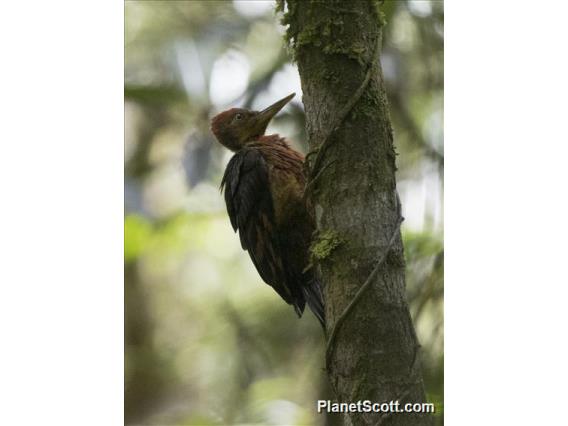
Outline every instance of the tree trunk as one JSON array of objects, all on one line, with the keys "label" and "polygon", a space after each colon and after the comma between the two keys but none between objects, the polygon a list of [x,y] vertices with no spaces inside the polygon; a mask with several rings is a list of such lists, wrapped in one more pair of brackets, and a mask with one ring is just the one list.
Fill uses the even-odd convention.
[{"label": "tree trunk", "polygon": [[[418,358],[418,344],[405,296],[405,266],[402,240],[400,234],[400,203],[396,190],[393,136],[379,58],[379,49],[383,20],[378,1],[371,0],[334,1],[279,0],[279,9],[284,12],[282,24],[287,25],[287,39],[300,71],[306,115],[308,142],[312,153],[307,156],[308,172],[311,178],[307,191],[316,218],[318,233],[312,246],[312,254],[324,282],[328,346],[326,362],[329,379],[340,402],[372,401],[380,403],[399,400],[401,409],[407,402],[420,403],[426,402]],[[432,424],[431,414],[373,413],[350,413],[345,420],[353,424],[425,425]]]}]

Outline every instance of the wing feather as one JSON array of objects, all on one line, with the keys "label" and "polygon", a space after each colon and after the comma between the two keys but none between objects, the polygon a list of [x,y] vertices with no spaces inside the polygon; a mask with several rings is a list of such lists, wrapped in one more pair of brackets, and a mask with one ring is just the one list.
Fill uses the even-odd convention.
[{"label": "wing feather", "polygon": [[238,230],[242,248],[248,251],[253,262],[262,279],[276,290],[279,295],[288,303],[292,303],[295,299],[288,285],[284,268],[282,247],[275,224],[274,207],[270,189],[268,166],[260,152],[253,148],[241,150],[233,156],[227,167],[221,183],[221,189],[223,189],[228,212],[234,231]]}]

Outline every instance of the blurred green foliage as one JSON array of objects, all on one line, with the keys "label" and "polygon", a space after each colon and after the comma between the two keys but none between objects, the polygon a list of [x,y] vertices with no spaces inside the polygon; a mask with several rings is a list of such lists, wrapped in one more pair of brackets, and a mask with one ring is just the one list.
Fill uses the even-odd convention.
[{"label": "blurred green foliage", "polygon": [[[260,278],[232,230],[218,188],[224,168],[231,154],[215,143],[209,129],[209,118],[220,110],[237,105],[259,109],[293,91],[301,92],[297,70],[284,48],[282,28],[271,1],[129,1],[125,3],[125,323],[125,419],[127,424],[176,425],[277,424],[340,425],[338,416],[316,413],[316,400],[333,398],[323,371],[324,342],[317,321],[309,312],[300,320]],[[428,396],[441,410],[443,399],[443,5],[440,1],[387,1],[383,8],[386,19],[382,59],[398,153],[398,183],[406,219],[403,230],[406,254],[408,296],[423,350],[423,362]],[[304,114],[299,95],[268,129],[287,136],[299,149],[305,151]]]}]

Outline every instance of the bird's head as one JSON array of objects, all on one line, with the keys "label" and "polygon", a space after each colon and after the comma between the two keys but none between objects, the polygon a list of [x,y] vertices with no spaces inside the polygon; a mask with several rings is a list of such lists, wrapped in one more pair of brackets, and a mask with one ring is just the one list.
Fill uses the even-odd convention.
[{"label": "bird's head", "polygon": [[211,129],[219,142],[232,151],[237,151],[264,134],[270,121],[295,95],[295,92],[276,102],[267,108],[261,111],[254,111],[238,108],[233,108],[216,115],[211,122]]}]

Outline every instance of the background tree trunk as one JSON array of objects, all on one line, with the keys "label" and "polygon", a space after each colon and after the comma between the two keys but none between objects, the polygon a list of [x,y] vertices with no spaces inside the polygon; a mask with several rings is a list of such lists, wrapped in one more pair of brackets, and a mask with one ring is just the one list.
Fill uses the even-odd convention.
[{"label": "background tree trunk", "polygon": [[[379,58],[379,49],[383,20],[378,1],[368,0],[343,2],[331,1],[279,0],[290,48],[298,64],[302,84],[309,148],[318,152],[308,156],[313,181],[309,192],[317,222],[318,234],[311,249],[322,275],[325,291],[328,344],[327,370],[331,384],[340,402],[367,400],[375,402],[426,402],[418,358],[418,344],[405,296],[405,266],[402,240],[400,234],[400,206],[396,190],[393,136]],[[423,425],[433,423],[430,415],[405,414],[363,413],[350,415],[348,420],[354,424]],[[349,311],[338,321],[366,281],[370,281]]]}]

